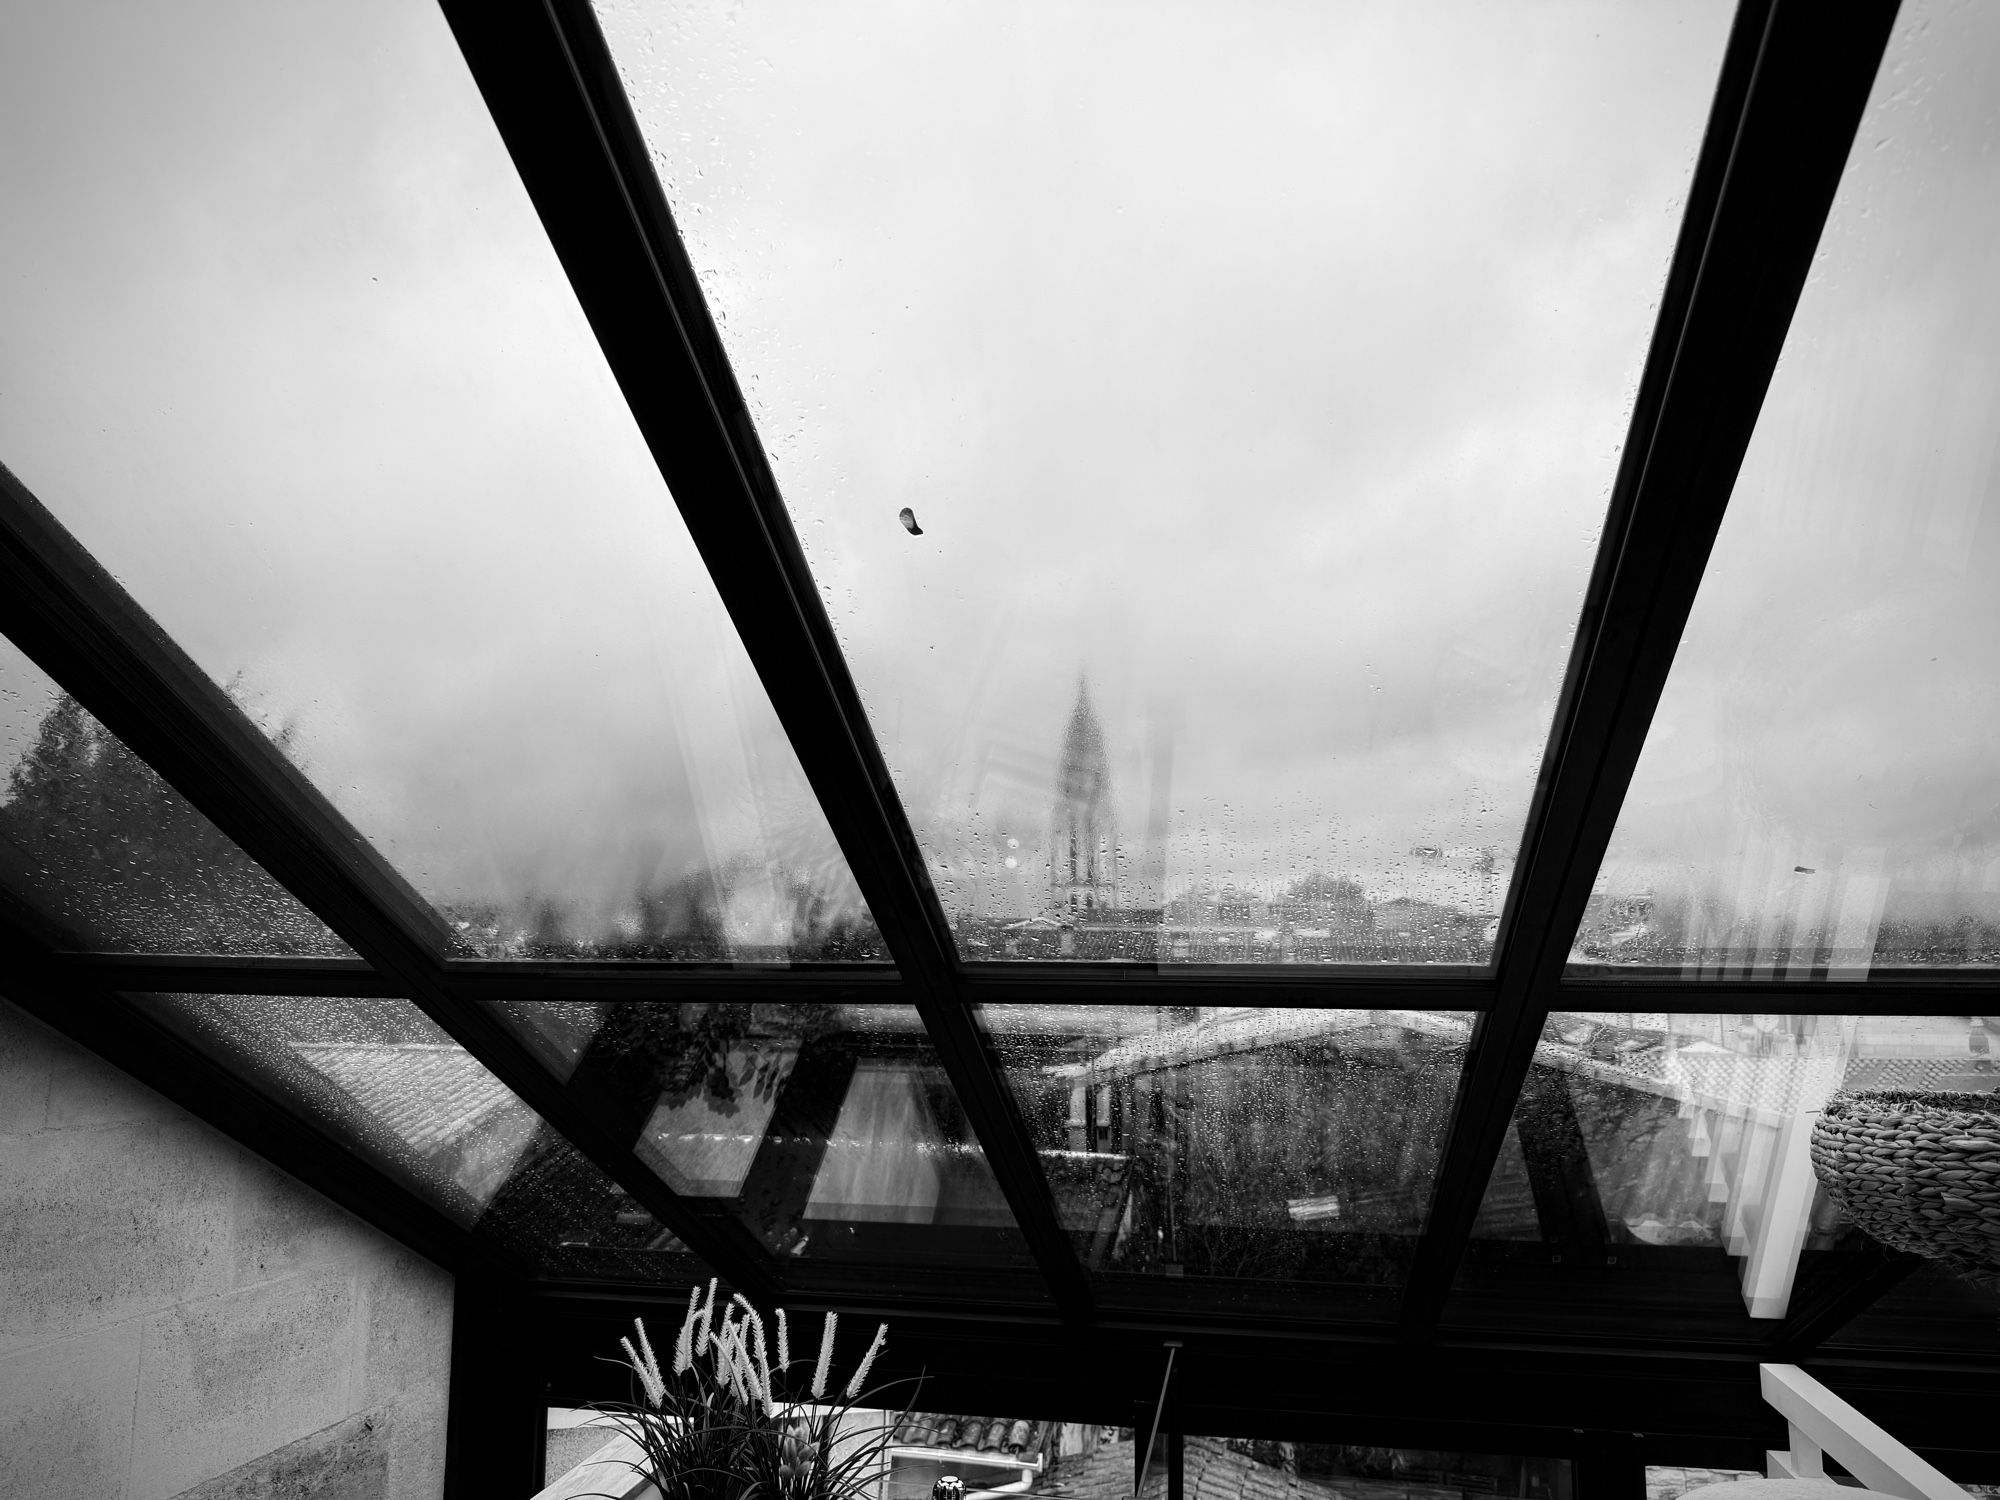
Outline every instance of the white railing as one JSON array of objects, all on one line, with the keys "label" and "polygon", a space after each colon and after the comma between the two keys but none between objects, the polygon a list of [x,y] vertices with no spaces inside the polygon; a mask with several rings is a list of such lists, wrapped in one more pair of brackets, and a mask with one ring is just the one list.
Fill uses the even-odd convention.
[{"label": "white railing", "polygon": [[1767,1456],[1767,1475],[1774,1479],[1824,1478],[1824,1458],[1829,1456],[1867,1488],[1907,1500],[1968,1500],[1968,1492],[1841,1398],[1793,1364],[1765,1364],[1760,1367],[1762,1397],[1787,1420],[1791,1447],[1788,1452],[1770,1451]]}]

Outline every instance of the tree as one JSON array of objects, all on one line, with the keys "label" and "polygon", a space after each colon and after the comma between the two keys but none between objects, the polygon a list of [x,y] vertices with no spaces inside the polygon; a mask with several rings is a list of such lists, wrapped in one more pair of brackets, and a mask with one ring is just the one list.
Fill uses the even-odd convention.
[{"label": "tree", "polygon": [[340,954],[348,951],[338,937],[67,694],[62,694],[42,719],[33,744],[9,773],[0,808],[0,882],[54,930],[50,937],[77,947],[129,951],[247,954]]}]

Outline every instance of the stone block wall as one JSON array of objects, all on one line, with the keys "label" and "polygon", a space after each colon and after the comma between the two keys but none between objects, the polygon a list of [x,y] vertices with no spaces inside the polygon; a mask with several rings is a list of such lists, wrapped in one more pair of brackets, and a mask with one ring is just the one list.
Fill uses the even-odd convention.
[{"label": "stone block wall", "polygon": [[435,1500],[441,1493],[453,1295],[452,1278],[11,1005],[0,999],[0,1495],[56,1500],[226,1500],[314,1495],[325,1500]]}]

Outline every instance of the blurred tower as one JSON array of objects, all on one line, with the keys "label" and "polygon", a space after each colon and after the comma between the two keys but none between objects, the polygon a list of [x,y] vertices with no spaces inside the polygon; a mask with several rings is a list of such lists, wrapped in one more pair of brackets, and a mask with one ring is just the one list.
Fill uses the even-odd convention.
[{"label": "blurred tower", "polygon": [[1080,681],[1077,699],[1066,730],[1057,777],[1056,798],[1051,819],[1051,900],[1057,917],[1113,908],[1118,904],[1117,841],[1110,791],[1109,766],[1101,728],[1088,697],[1087,685]]}]

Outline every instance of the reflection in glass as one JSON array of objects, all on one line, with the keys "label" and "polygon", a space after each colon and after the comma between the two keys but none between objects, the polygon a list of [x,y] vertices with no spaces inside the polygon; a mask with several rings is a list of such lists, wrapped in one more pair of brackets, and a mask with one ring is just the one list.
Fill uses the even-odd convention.
[{"label": "reflection in glass", "polygon": [[[1186,1489],[1208,1500],[1257,1500],[1278,1493],[1338,1500],[1479,1500],[1494,1496],[1522,1497],[1526,1500],[1572,1500],[1574,1490],[1570,1460],[1504,1455],[1188,1435],[1184,1455]],[[1161,1500],[1166,1478],[1160,1473],[1141,1495],[1141,1500]],[[1132,1468],[1130,1439],[1106,1447],[1125,1452],[1128,1475]]]},{"label": "reflection in glass", "polygon": [[1242,5],[733,6],[718,0],[643,0],[598,10],[965,958],[1484,963],[1519,839],[1730,17],[1726,3],[1615,8]]},{"label": "reflection in glass", "polygon": [[1024,1266],[1030,1262],[1009,1210],[916,1013],[911,1007],[754,1004],[519,1002],[497,1010],[575,1088],[588,1089],[631,1137],[637,1153],[676,1193],[719,1201],[776,1252],[818,1260]]},{"label": "reflection in glass", "polygon": [[675,1238],[476,1060],[408,1001],[286,996],[156,995],[135,998],[144,1010],[288,1109],[343,1144],[450,1217],[549,1273],[646,1279],[690,1275],[694,1266]]},{"label": "reflection in glass", "polygon": [[1470,1031],[1469,1016],[1411,1011],[998,1005],[980,1012],[1031,1133],[1065,1226],[1089,1268],[1100,1273],[1388,1284],[1399,1282],[1428,1211],[1431,1187]]},{"label": "reflection in glass", "polygon": [[1874,965],[1989,966],[2000,962],[2000,447],[2000,299],[1990,265],[2000,226],[2000,9],[1912,2],[1901,13],[1571,961],[1576,964],[1674,966],[1694,978],[1861,978]]},{"label": "reflection in glass", "polygon": [[352,956],[344,942],[4,638],[0,638],[0,900],[45,941],[66,949],[189,954]]},{"label": "reflection in glass", "polygon": [[457,931],[463,952],[489,957],[840,960],[882,956],[857,889],[615,384],[438,7],[415,0],[204,1],[164,8],[111,0],[11,10],[0,23],[0,179],[10,230],[0,243],[0,457],[217,682],[226,682],[307,775]]},{"label": "reflection in glass", "polygon": [[1474,1229],[1475,1240],[1532,1242],[1568,1266],[1601,1266],[1609,1260],[1670,1267],[1675,1256],[1648,1252],[1725,1253],[1737,1263],[1745,1306],[1753,1318],[1782,1318],[1789,1304],[1803,1253],[1858,1248],[1858,1238],[1817,1185],[1808,1153],[1812,1123],[1835,1089],[1890,1088],[1989,1092],[2000,1085],[1992,1039],[2000,1018],[1555,1013],[1548,1020]]}]

